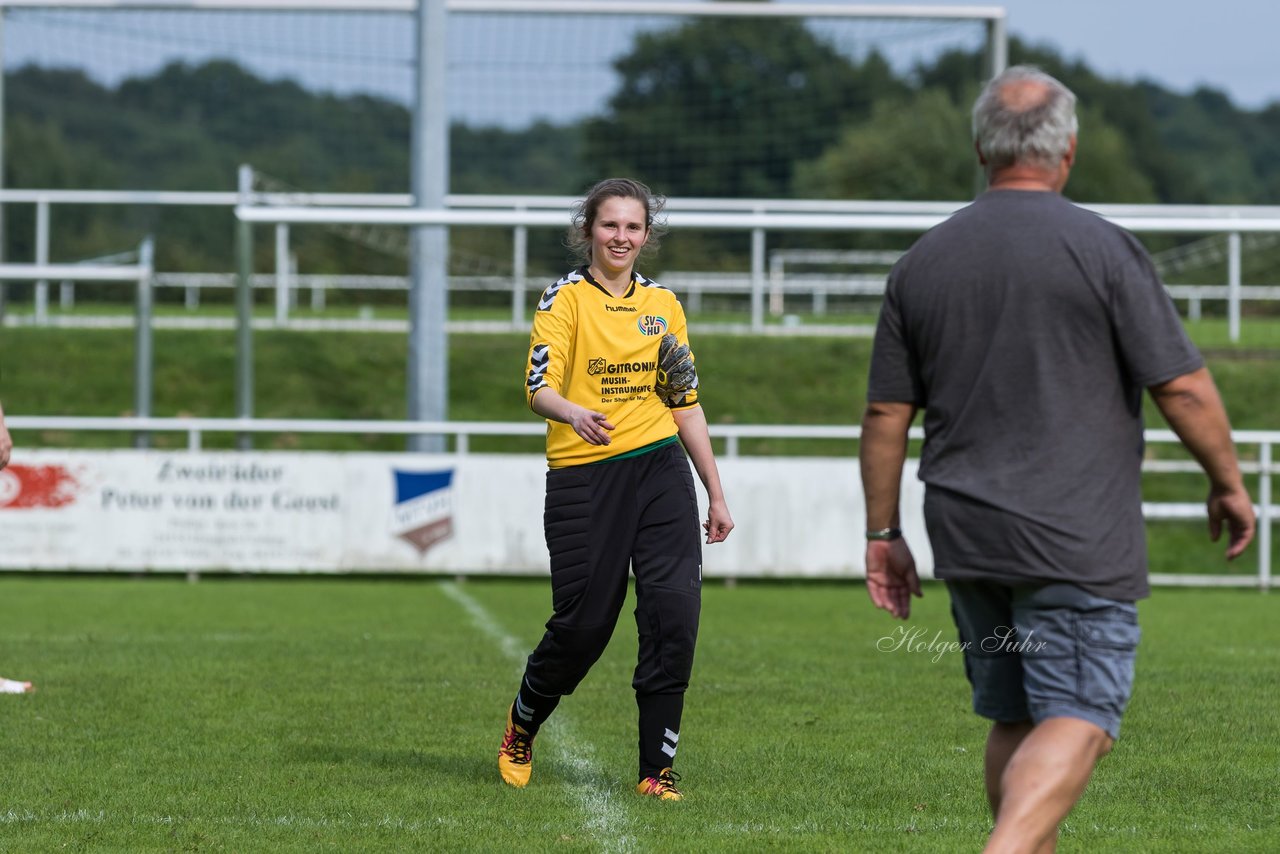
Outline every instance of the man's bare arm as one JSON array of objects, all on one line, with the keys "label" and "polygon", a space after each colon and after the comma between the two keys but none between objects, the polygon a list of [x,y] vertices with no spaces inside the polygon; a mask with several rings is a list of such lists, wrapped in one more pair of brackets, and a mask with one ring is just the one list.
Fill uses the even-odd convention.
[{"label": "man's bare arm", "polygon": [[[902,472],[907,452],[908,431],[916,410],[910,403],[869,403],[863,418],[860,459],[868,532],[900,526],[899,499]],[[898,538],[893,540],[870,540],[867,544],[865,559],[868,593],[874,605],[901,619],[909,618],[911,595],[922,596],[921,589],[913,558],[904,539]]]},{"label": "man's bare arm", "polygon": [[1154,400],[1171,427],[1204,470],[1210,481],[1211,487],[1207,502],[1211,540],[1218,541],[1224,521],[1229,529],[1228,560],[1242,553],[1254,537],[1256,526],[1253,504],[1243,482],[1234,445],[1230,435],[1230,424],[1216,386],[1207,368],[1202,368],[1148,389]]}]

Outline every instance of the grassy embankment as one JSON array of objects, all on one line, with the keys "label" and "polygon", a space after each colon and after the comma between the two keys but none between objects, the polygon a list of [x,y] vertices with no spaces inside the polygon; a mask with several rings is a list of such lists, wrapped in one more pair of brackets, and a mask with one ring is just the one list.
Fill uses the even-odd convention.
[{"label": "grassy embankment", "polygon": [[[695,342],[701,366],[704,402],[711,424],[854,424],[861,414],[871,342],[861,338],[758,337],[703,334]],[[255,336],[256,414],[267,418],[399,419],[404,416],[406,343],[402,335],[379,333],[258,332]],[[0,330],[0,398],[11,415],[120,415],[130,413],[133,397],[133,336],[130,330],[72,330],[13,328]],[[231,331],[156,331],[154,415],[233,416],[235,340]],[[1263,321],[1246,322],[1242,342],[1229,344],[1222,320],[1194,324],[1192,336],[1204,347],[1236,429],[1280,429],[1280,327]],[[527,336],[514,333],[498,335],[454,335],[450,342],[450,417],[457,420],[531,421],[521,394]],[[1219,547],[1207,545],[1200,523],[1152,523],[1153,570],[1174,571],[1187,566],[1220,567]],[[286,434],[260,437],[258,447],[286,449],[400,450],[404,440],[385,436],[311,436]],[[848,455],[857,451],[854,442],[757,440],[742,443],[743,453]],[[1199,501],[1203,496],[1203,480],[1196,476],[1157,475],[1146,479],[1149,500]],[[121,434],[17,433],[22,446],[122,446],[128,439]],[[472,450],[540,452],[538,438],[480,438],[472,439]],[[185,435],[157,436],[159,447],[182,447]],[[206,447],[228,447],[231,436],[205,436]],[[1164,425],[1148,402],[1148,425]],[[1252,573],[1252,557],[1232,568]],[[1244,456],[1256,455],[1256,448],[1244,447]],[[1177,453],[1161,447],[1162,457]]]}]

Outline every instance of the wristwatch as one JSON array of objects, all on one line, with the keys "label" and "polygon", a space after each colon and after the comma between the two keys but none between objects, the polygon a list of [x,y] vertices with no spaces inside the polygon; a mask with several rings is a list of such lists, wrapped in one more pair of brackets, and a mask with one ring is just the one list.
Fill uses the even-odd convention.
[{"label": "wristwatch", "polygon": [[865,538],[869,541],[873,540],[890,541],[902,538],[902,530],[898,527],[888,527],[876,530],[868,530]]}]

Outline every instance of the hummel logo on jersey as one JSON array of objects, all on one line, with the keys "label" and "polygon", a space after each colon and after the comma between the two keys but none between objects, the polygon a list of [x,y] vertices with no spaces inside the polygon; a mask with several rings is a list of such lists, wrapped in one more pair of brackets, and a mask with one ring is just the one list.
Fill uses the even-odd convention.
[{"label": "hummel logo on jersey", "polygon": [[638,318],[637,325],[641,334],[648,336],[660,336],[665,334],[667,330],[667,323],[666,319],[660,316],[652,315],[644,315]]},{"label": "hummel logo on jersey", "polygon": [[646,287],[650,287],[660,289],[666,291],[670,291],[670,289],[658,282],[644,278],[637,273],[636,278],[637,284]]},{"label": "hummel logo on jersey", "polygon": [[580,276],[572,274],[561,279],[546,289],[543,294],[538,304],[537,311],[549,311],[551,308],[557,294],[566,284],[580,280]]},{"label": "hummel logo on jersey", "polygon": [[623,305],[619,306],[610,305],[606,304],[605,307],[606,311],[611,312],[627,312],[634,313],[638,311],[638,309],[632,306]]},{"label": "hummel logo on jersey", "polygon": [[530,358],[530,369],[527,384],[530,391],[540,388],[545,384],[545,374],[549,364],[549,344],[537,344],[532,348]]}]

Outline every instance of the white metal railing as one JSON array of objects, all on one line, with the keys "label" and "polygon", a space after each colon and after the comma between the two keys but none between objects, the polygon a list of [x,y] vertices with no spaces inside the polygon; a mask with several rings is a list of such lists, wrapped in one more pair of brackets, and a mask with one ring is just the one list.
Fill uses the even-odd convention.
[{"label": "white metal railing", "polygon": [[[924,208],[896,208],[897,203],[883,203],[880,209],[766,210],[764,201],[753,209],[729,210],[670,210],[667,223],[674,229],[746,231],[751,235],[751,325],[754,330],[764,328],[766,233],[779,231],[888,232],[921,233],[937,225],[950,216],[950,211],[921,212]],[[520,205],[505,209],[324,207],[316,206],[261,206],[247,194],[234,213],[242,223],[274,224],[278,230],[295,224],[414,226],[496,226],[516,228],[564,226],[563,212]],[[1162,209],[1158,206],[1111,206],[1102,216],[1119,226],[1134,232],[1225,234],[1228,242],[1227,301],[1228,335],[1231,341],[1239,341],[1241,318],[1241,235],[1245,233],[1280,233],[1280,218],[1273,208],[1259,209],[1208,207],[1202,210]],[[962,203],[950,203],[951,211]]]},{"label": "white metal railing", "polygon": [[139,284],[148,281],[151,275],[151,267],[135,266],[78,264],[52,264],[42,263],[26,264],[0,263],[0,282],[11,281],[27,281],[35,283],[33,302],[34,319],[37,325],[45,325],[48,321],[48,284],[50,280],[64,282],[73,281],[115,283],[125,282]]},{"label": "white metal railing", "polygon": [[[47,289],[41,286],[46,279],[61,283],[59,306],[65,313],[75,306],[74,282],[136,281],[128,267],[82,264],[22,265],[0,264],[0,280],[37,280],[32,314],[19,316],[10,309],[14,324],[78,326],[109,322],[96,316],[78,324],[65,316],[57,322],[49,315]],[[276,290],[276,303],[287,307],[277,311],[274,326],[298,326],[297,318],[290,319],[288,308],[294,305],[300,292],[308,291],[311,311],[322,311],[328,303],[328,291],[409,291],[408,276],[363,274],[256,273],[250,283],[255,290]],[[782,315],[785,300],[803,296],[811,301],[811,314],[821,316],[828,312],[828,297],[880,296],[885,288],[885,275],[861,273],[799,273],[787,270],[773,258],[783,252],[770,254],[768,312],[775,316]],[[750,296],[753,285],[750,272],[709,272],[672,270],[661,275],[663,285],[680,294],[690,314],[702,311],[703,295]],[[1180,284],[1165,286],[1172,299],[1186,302],[1188,320],[1199,321],[1205,301],[1280,301],[1280,285],[1241,285],[1234,294],[1230,285]],[[235,273],[155,273],[151,280],[156,288],[182,289],[184,307],[192,311],[199,309],[203,290],[229,290],[237,286]],[[447,279],[450,292],[511,292],[513,304],[523,307],[523,296],[531,285],[527,277],[492,275],[452,275]],[[526,328],[527,317],[514,317],[508,328]],[[356,322],[351,328],[365,330],[366,326]],[[398,325],[388,331],[404,331]],[[225,323],[211,322],[220,329]],[[333,328],[344,328],[340,321]]]},{"label": "white metal railing", "polygon": [[[36,205],[36,259],[48,261],[52,205],[148,205],[217,206],[231,208],[244,220],[276,225],[277,320],[287,313],[288,284],[294,278],[289,256],[288,229],[291,223],[414,225],[425,224],[509,226],[514,230],[512,324],[524,324],[524,294],[528,227],[564,228],[574,196],[446,195],[444,211],[415,210],[411,195],[271,192],[131,191],[0,189],[0,207],[11,202]],[[672,227],[748,231],[752,238],[752,269],[742,274],[750,284],[753,329],[763,328],[766,281],[765,234],[777,230],[864,230],[922,232],[969,203],[965,201],[904,202],[896,201],[671,198],[667,205]],[[1098,204],[1083,206],[1135,232],[1227,234],[1228,281],[1222,285],[1186,286],[1200,289],[1188,298],[1190,315],[1196,319],[1203,299],[1226,300],[1229,339],[1239,340],[1242,300],[1273,298],[1271,287],[1244,287],[1241,280],[1242,233],[1280,234],[1280,206],[1152,205]]]},{"label": "white metal railing", "polygon": [[[152,286],[154,250],[152,239],[146,238],[136,252],[137,265],[74,264],[68,265],[50,264],[42,257],[37,264],[20,264],[0,263],[0,283],[9,280],[35,281],[36,285],[36,319],[47,319],[47,284],[49,279],[72,277],[87,281],[128,282],[136,284],[134,331],[134,411],[143,416],[150,415],[152,380],[151,366],[153,349],[152,332]],[[3,293],[0,289],[0,317],[4,315]],[[132,257],[135,253],[124,253]]]},{"label": "white metal railing", "polygon": [[[667,202],[668,211],[701,211],[791,213],[896,213],[946,216],[971,203],[967,200],[923,201],[671,197]],[[175,191],[0,188],[0,203],[154,206],[205,206],[234,207],[242,201],[237,191]],[[1251,220],[1280,219],[1280,205],[1242,205],[1108,204],[1082,204],[1087,209],[1108,218],[1123,218]],[[253,192],[249,200],[254,205],[339,207],[409,208],[414,203],[410,193]],[[565,215],[581,197],[553,195],[478,194],[450,194],[444,202],[450,208],[551,210]],[[566,222],[562,220],[553,224],[563,228]]]},{"label": "white metal railing", "polygon": [[[345,420],[42,416],[10,416],[7,423],[12,430],[46,430],[148,433],[186,433],[188,451],[201,451],[205,433],[248,435],[270,433],[409,435],[454,436],[454,454],[469,454],[471,436],[545,436],[546,426],[541,422],[491,422],[469,421],[429,422],[381,420]],[[1257,537],[1258,571],[1255,577],[1235,575],[1151,575],[1153,583],[1228,586],[1255,586],[1268,590],[1272,584],[1271,562],[1273,523],[1280,515],[1273,503],[1273,478],[1280,473],[1280,465],[1275,461],[1274,447],[1280,443],[1280,431],[1237,430],[1231,434],[1239,449],[1257,449],[1256,457],[1245,453],[1240,466],[1245,475],[1257,475]],[[739,457],[743,440],[758,439],[859,441],[862,428],[852,425],[708,425],[712,438],[724,440],[724,455],[729,458]],[[1164,521],[1205,519],[1205,508],[1202,503],[1176,502],[1143,502],[1144,518]],[[1191,460],[1145,460],[1143,472],[1172,474],[1201,472],[1199,466]],[[1178,437],[1171,430],[1147,429],[1144,438],[1149,445],[1180,445]],[[916,427],[909,431],[912,439],[923,439],[923,428]]]}]

